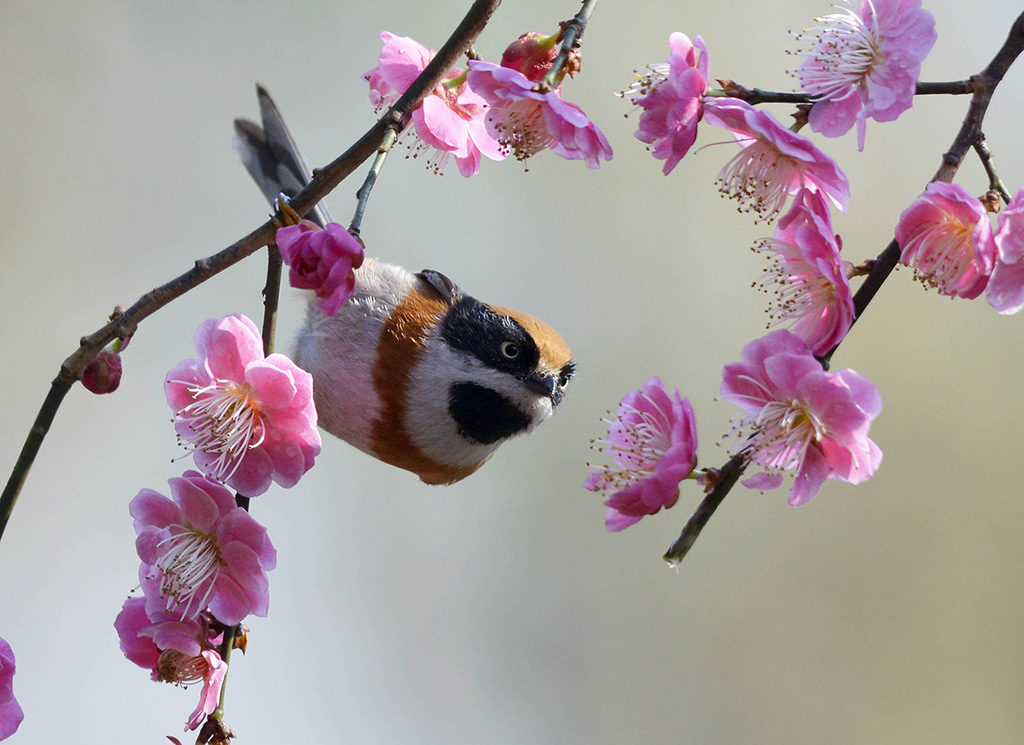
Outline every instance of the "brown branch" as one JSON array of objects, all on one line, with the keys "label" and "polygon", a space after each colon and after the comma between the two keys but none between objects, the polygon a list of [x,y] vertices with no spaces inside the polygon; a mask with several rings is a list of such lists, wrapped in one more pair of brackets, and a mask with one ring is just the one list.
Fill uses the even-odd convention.
[{"label": "brown branch", "polygon": [[[144,295],[122,314],[92,334],[82,338],[79,349],[65,360],[28,436],[0,499],[0,539],[32,463],[66,393],[80,377],[86,365],[112,340],[131,336],[143,320],[203,282],[240,261],[273,241],[276,230],[275,222],[271,219],[219,253],[197,261],[191,270]],[[324,168],[315,170],[310,183],[291,200],[291,204],[300,215],[307,213],[370,156],[375,153],[389,127],[401,129],[406,126],[413,110],[441,81],[445,75],[471,46],[499,4],[501,0],[476,0],[462,21],[432,60],[398,101],[348,150]]]},{"label": "brown branch", "polygon": [[[981,127],[993,93],[1007,71],[1024,49],[1024,12],[1014,22],[1005,42],[987,67],[969,80],[972,97],[964,120],[949,150],[943,155],[942,164],[932,180],[951,183],[968,150],[984,140]],[[723,475],[723,481],[702,501],[697,510],[684,527],[664,557],[671,565],[677,565],[696,540],[705,525],[742,473],[743,465],[735,463],[737,456],[723,466],[719,473]],[[858,319],[899,261],[900,248],[894,239],[871,264],[871,270],[854,295],[855,313],[854,322]],[[829,360],[840,344],[836,344],[821,360],[827,369]]]}]

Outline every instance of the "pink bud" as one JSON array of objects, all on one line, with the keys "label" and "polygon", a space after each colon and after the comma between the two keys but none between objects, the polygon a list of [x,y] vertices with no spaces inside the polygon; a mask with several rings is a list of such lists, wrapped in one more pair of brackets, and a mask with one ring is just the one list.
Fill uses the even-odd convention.
[{"label": "pink bud", "polygon": [[112,393],[118,388],[122,373],[122,362],[119,354],[109,347],[104,349],[86,366],[81,379],[83,386],[91,392],[98,394]]},{"label": "pink bud", "polygon": [[502,56],[500,66],[516,70],[532,81],[540,80],[548,73],[557,54],[556,41],[558,34],[548,37],[538,32],[528,32],[521,36],[507,47]]}]

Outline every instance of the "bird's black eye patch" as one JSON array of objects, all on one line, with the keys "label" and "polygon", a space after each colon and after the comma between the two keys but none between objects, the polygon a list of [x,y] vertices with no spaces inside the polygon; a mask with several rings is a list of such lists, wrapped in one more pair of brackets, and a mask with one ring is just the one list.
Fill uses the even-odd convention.
[{"label": "bird's black eye patch", "polygon": [[457,425],[459,434],[466,438],[484,444],[492,444],[528,429],[532,420],[504,396],[498,392],[471,382],[462,382],[452,385],[449,391],[449,412]]},{"label": "bird's black eye patch", "polygon": [[463,296],[446,313],[440,327],[441,336],[451,347],[471,354],[490,367],[524,378],[534,371],[539,361],[540,354],[535,341],[517,321],[507,316],[500,315],[470,296]]}]

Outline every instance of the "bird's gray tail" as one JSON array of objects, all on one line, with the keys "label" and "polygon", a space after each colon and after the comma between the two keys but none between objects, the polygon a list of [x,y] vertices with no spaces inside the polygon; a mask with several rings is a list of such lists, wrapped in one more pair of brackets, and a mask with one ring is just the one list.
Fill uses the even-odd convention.
[{"label": "bird's gray tail", "polygon": [[[311,173],[277,107],[266,90],[260,85],[256,85],[262,126],[248,120],[239,118],[234,121],[235,136],[232,144],[238,152],[245,167],[271,205],[281,193],[291,198],[310,182]],[[304,218],[317,222],[322,227],[332,220],[325,206],[321,202]]]}]

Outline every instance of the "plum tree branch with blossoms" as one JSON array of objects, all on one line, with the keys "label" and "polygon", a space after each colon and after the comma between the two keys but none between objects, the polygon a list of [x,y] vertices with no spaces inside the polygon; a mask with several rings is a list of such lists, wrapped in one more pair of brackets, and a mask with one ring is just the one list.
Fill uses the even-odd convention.
[{"label": "plum tree branch with blossoms", "polygon": [[[1013,23],[1007,38],[990,63],[980,73],[961,83],[917,84],[917,94],[957,94],[970,92],[972,97],[963,123],[932,181],[951,183],[969,150],[976,149],[993,186],[1005,202],[1010,203],[1010,195],[995,173],[991,155],[985,143],[982,127],[986,111],[996,88],[1009,68],[1024,49],[1024,13]],[[709,491],[662,557],[671,566],[677,566],[692,547],[714,512],[737,482],[750,461],[743,457],[733,457],[719,469],[713,469],[707,482]],[[895,238],[870,264],[869,273],[853,296],[854,312],[849,327],[861,316],[882,285],[900,261],[901,247]],[[752,102],[771,101],[794,102],[789,99],[727,83],[727,90],[738,91],[738,96]],[[832,356],[841,343],[842,338],[820,358],[826,370]]]},{"label": "plum tree branch with blossoms", "polygon": [[[727,436],[737,441],[723,467],[697,470],[697,427],[691,403],[656,377],[623,397],[602,448],[616,463],[594,470],[583,486],[605,497],[607,528],[616,532],[677,503],[685,479],[701,482],[705,496],[663,558],[674,566],[682,560],[735,483],[766,491],[781,486],[784,473],[795,472],[789,504],[807,503],[829,477],[857,485],[879,469],[882,453],[867,434],[882,405],[875,385],[851,369],[830,370],[832,356],[897,264],[912,266],[921,282],[951,297],[977,298],[983,291],[1000,314],[1024,308],[1024,189],[1012,198],[1000,179],[981,129],[992,93],[1024,47],[1024,13],[989,66],[965,82],[921,83],[919,65],[935,41],[934,18],[914,0],[899,3],[900,19],[889,17],[892,5],[867,1],[823,20],[817,45],[797,71],[803,93],[771,92],[720,79],[721,90],[708,90],[709,60],[704,40],[673,33],[667,62],[650,66],[622,96],[643,110],[636,137],[649,145],[668,176],[693,145],[700,121],[731,131],[739,150],[718,175],[719,189],[760,222],[778,221],[774,234],[754,247],[770,261],[757,286],[775,297],[770,326],[787,325],[745,345],[740,360],[723,367],[721,397],[740,407]],[[232,651],[248,644],[243,619],[269,613],[268,572],[276,567],[276,551],[265,529],[249,513],[250,500],[271,488],[295,486],[321,452],[319,432],[312,369],[273,351],[283,264],[293,287],[314,291],[309,312],[327,323],[348,303],[364,256],[359,232],[369,197],[389,153],[404,131],[416,136],[415,152],[432,151],[427,166],[438,173],[452,157],[464,177],[477,174],[482,158],[525,160],[545,149],[596,169],[613,154],[603,134],[578,106],[561,98],[562,81],[580,71],[578,47],[597,0],[589,0],[551,36],[529,31],[507,47],[499,65],[479,59],[471,47],[499,2],[478,0],[439,52],[385,31],[378,65],[364,75],[374,107],[387,110],[353,146],[323,169],[295,174],[301,185],[275,202],[274,216],[247,236],[111,316],[60,368],[0,501],[0,536],[59,405],[77,379],[95,392],[113,391],[120,371],[118,354],[148,315],[266,245],[269,249],[262,329],[240,314],[204,322],[194,336],[197,357],[180,362],[163,380],[177,435],[197,467],[168,481],[170,496],[143,488],[130,503],[139,558],[139,595],[127,599],[115,622],[124,655],[162,682],[203,683],[199,705],[186,722],[202,742],[225,743],[233,736],[224,721],[226,678]],[[836,163],[798,131],[804,126],[831,138],[855,129],[863,151],[867,120],[891,121],[910,106],[914,95],[972,95],[967,115],[934,180],[901,217],[893,240],[876,258],[855,267],[840,258],[841,241],[832,228],[831,209],[848,209],[849,183]],[[478,327],[431,333],[449,320],[446,311],[418,328],[394,306],[382,322],[399,328],[392,337],[367,335],[375,356],[386,341],[407,342],[414,362],[432,340],[476,356],[469,365],[543,396],[550,415],[572,373],[572,360],[545,369],[539,358],[561,354],[555,341],[501,337],[497,362],[473,346],[483,335]],[[349,226],[300,219],[374,153]],[[971,147],[981,158],[993,190],[1008,204],[994,233],[983,203],[951,183]],[[391,266],[416,302],[463,302],[454,285],[437,272],[413,275]],[[461,387],[482,389],[505,419],[524,416],[502,393],[458,379],[440,392],[448,397],[445,423],[469,440],[454,391]],[[238,131],[255,139],[238,147],[253,174],[247,147],[280,146],[265,118]],[[797,124],[787,129],[756,104],[796,104]],[[538,366],[525,371],[513,362],[532,340]],[[0,674],[12,656],[4,642],[0,647]],[[10,730],[0,708],[0,740]],[[259,89],[261,112],[273,102]],[[763,471],[740,483],[750,465]],[[404,391],[384,404],[405,404]],[[464,54],[468,70],[454,67]],[[848,283],[863,276],[855,293]]]},{"label": "plum tree branch with blossoms", "polygon": [[[272,218],[222,251],[195,262],[193,268],[167,283],[145,294],[126,310],[116,310],[107,324],[95,332],[82,338],[78,349],[64,361],[32,426],[0,498],[0,540],[3,534],[32,464],[67,393],[105,346],[113,341],[130,339],[143,320],[205,281],[273,242],[279,224]],[[323,168],[314,170],[310,183],[290,200],[292,207],[301,215],[307,213],[378,149],[387,131],[407,127],[413,110],[438,84],[446,73],[471,46],[499,4],[501,0],[475,0],[464,18],[431,62],[401,96],[371,128],[340,156]]]}]

